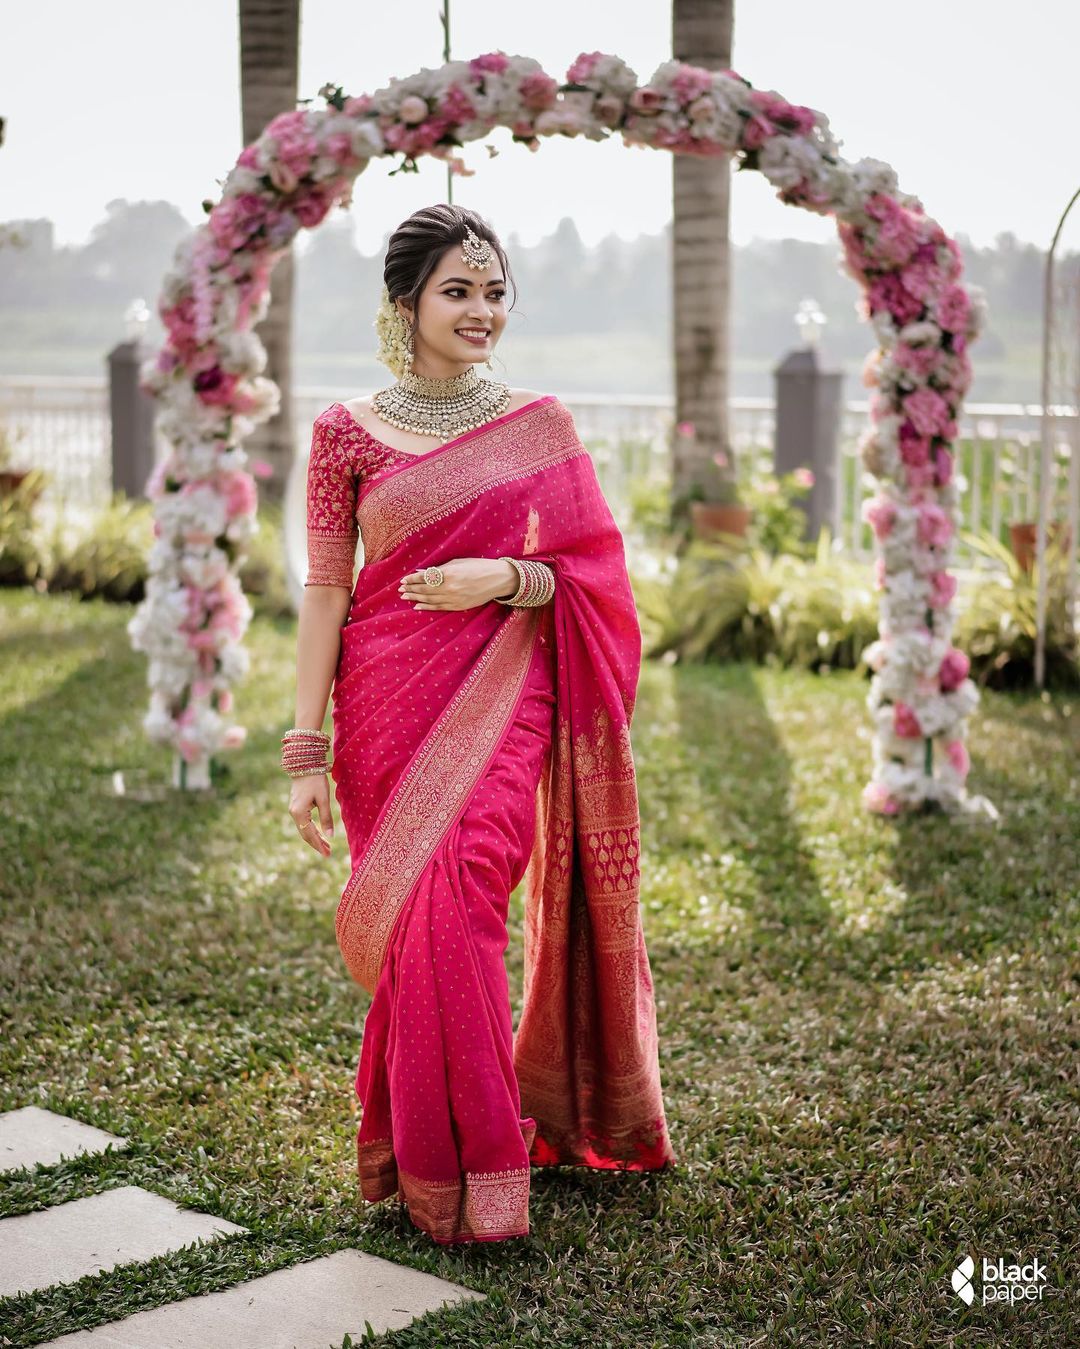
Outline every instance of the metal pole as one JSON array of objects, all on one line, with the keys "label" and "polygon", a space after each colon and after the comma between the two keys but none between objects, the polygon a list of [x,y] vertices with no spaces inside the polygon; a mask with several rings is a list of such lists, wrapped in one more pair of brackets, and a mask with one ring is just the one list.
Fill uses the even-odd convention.
[{"label": "metal pole", "polygon": [[1047,596],[1047,580],[1045,562],[1047,519],[1049,513],[1052,466],[1052,453],[1049,404],[1050,394],[1050,353],[1053,299],[1053,266],[1056,247],[1069,212],[1080,195],[1079,187],[1068,203],[1057,225],[1046,259],[1044,282],[1044,297],[1041,398],[1042,403],[1039,499],[1036,536],[1037,608],[1034,676],[1036,688],[1042,690],[1045,678],[1045,639]]},{"label": "metal pole", "polygon": [[[450,53],[450,29],[449,0],[443,0],[441,20],[444,32],[444,41],[443,58],[444,62],[449,62],[451,58]],[[447,162],[447,203],[452,205],[453,197],[453,174],[451,164]]]}]

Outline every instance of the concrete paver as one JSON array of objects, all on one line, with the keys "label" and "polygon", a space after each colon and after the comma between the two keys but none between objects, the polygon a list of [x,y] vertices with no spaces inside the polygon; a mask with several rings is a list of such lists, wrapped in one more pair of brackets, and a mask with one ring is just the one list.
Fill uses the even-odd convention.
[{"label": "concrete paver", "polygon": [[111,1142],[117,1149],[126,1146],[126,1139],[52,1111],[35,1106],[27,1106],[0,1114],[0,1170],[18,1169],[40,1165],[52,1165],[79,1154],[104,1151]]}]

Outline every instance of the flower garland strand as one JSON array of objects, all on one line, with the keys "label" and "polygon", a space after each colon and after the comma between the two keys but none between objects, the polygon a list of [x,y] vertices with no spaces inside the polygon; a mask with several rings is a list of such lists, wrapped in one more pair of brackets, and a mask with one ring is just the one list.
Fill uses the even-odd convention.
[{"label": "flower garland strand", "polygon": [[[242,638],[252,613],[236,577],[255,524],[256,490],[241,442],[279,409],[278,387],[263,375],[267,353],[252,329],[266,315],[271,269],[301,228],[315,228],[334,205],[349,206],[354,180],[374,158],[401,155],[398,171],[417,171],[421,154],[448,160],[454,173],[472,174],[456,151],[502,125],[533,152],[552,134],[602,141],[617,131],[626,145],[737,159],[738,168],[762,172],[783,202],[837,218],[845,269],[861,286],[860,311],[879,341],[863,372],[872,391],[870,425],[861,443],[862,462],[879,484],[864,512],[879,545],[874,575],[881,594],[879,636],[865,654],[873,673],[867,702],[874,722],[873,766],[863,805],[884,815],[926,805],[997,815],[989,801],[966,794],[965,723],[979,701],[965,655],[951,644],[955,579],[949,572],[957,515],[952,449],[962,400],[972,378],[968,347],[986,321],[982,292],[961,282],[961,252],[916,198],[900,191],[894,170],[873,158],[846,163],[823,114],[754,87],[734,70],[711,71],[673,60],[662,63],[645,86],[617,56],[596,52],[579,54],[561,85],[534,60],[498,51],[394,80],[373,94],[348,97],[334,84],[319,90],[327,105],[281,113],[240,155],[206,221],[178,247],[158,305],[168,340],[142,371],[143,387],[160,400],[157,427],[172,448],[147,485],[156,513],[146,596],[128,626],[133,645],[149,655],[150,706],[143,729],[188,761],[243,742],[245,728],[228,724],[233,685],[248,671]],[[375,323],[388,324],[385,302]]]}]

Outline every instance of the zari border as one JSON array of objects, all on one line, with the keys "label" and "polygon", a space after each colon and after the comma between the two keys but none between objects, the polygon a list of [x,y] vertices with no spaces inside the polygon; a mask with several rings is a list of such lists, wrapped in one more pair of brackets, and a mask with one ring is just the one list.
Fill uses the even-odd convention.
[{"label": "zari border", "polygon": [[459,444],[449,444],[443,452],[375,481],[358,503],[357,514],[366,563],[375,562],[395,550],[406,537],[451,514],[492,487],[530,475],[587,452],[579,440],[572,417],[558,402],[549,402],[527,410],[512,420],[495,424]]},{"label": "zari border", "polygon": [[389,937],[402,906],[440,842],[479,781],[515,709],[529,671],[539,627],[540,609],[513,609],[495,633],[472,670],[423,743],[389,801],[369,843],[355,867],[343,891],[334,921],[338,943],[351,975],[373,994]]},{"label": "zari border", "polygon": [[[493,1240],[529,1234],[530,1166],[489,1172],[466,1171],[454,1179],[438,1181],[421,1178],[397,1167],[390,1138],[382,1138],[358,1145],[358,1166],[362,1196],[371,1203],[396,1195],[404,1201],[412,1222],[441,1244]],[[536,1127],[532,1119],[521,1120],[525,1150],[532,1148]]]}]

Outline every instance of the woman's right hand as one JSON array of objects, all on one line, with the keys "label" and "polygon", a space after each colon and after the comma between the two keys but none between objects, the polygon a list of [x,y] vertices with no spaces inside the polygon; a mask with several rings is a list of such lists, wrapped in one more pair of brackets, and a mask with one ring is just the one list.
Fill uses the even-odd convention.
[{"label": "woman's right hand", "polygon": [[318,808],[319,819],[326,834],[332,836],[334,831],[333,822],[330,806],[327,773],[318,773],[292,779],[288,809],[304,841],[322,855],[329,856],[331,851],[330,841],[319,830],[318,824],[312,817],[312,810]]}]

